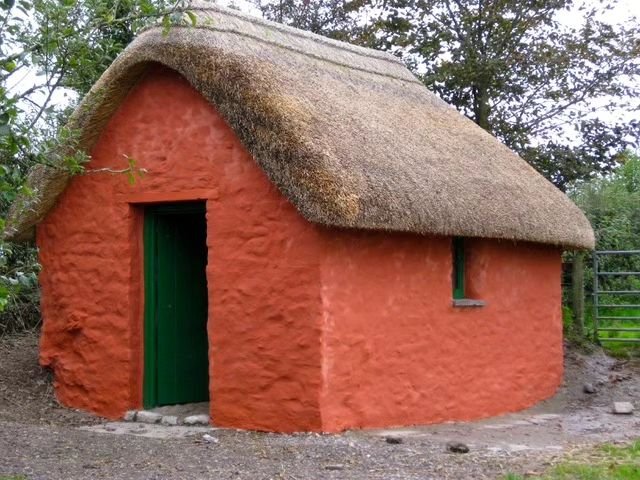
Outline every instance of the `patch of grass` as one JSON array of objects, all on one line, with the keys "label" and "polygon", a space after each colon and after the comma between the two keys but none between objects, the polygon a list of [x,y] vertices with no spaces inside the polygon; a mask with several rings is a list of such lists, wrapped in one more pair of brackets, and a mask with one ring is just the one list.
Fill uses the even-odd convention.
[{"label": "patch of grass", "polygon": [[[585,337],[576,336],[574,328],[574,316],[570,307],[565,305],[562,311],[564,337],[573,347],[587,354],[595,348],[594,337],[594,321],[593,317],[594,311],[592,302],[587,298],[585,304],[585,310],[584,327]],[[601,345],[606,353],[617,358],[640,358],[640,343],[616,342],[601,341]],[[600,316],[629,317],[640,317],[640,309],[612,306],[614,307],[600,307]],[[600,320],[600,327],[621,328],[640,328],[640,320]],[[600,303],[613,305],[626,304],[636,305],[640,303],[640,294],[628,298],[619,296],[613,298],[605,296],[600,299]],[[600,332],[600,338],[640,338],[640,332]],[[627,287],[620,287],[623,291]]]},{"label": "patch of grass", "polygon": [[627,446],[604,445],[568,458],[561,463],[551,468],[548,472],[541,476],[527,477],[511,473],[505,476],[502,480],[640,480],[640,439]]},{"label": "patch of grass", "polygon": [[[602,345],[606,352],[612,356],[620,358],[640,357],[640,343],[621,343],[602,341]],[[628,317],[640,317],[640,310],[636,309],[610,307],[608,308],[603,308],[601,314],[605,316]],[[601,327],[620,328],[640,328],[640,320],[631,320],[627,321],[623,320],[605,320],[601,322]],[[600,332],[600,338],[633,338],[640,339],[640,332],[626,332],[612,331],[610,332]]]},{"label": "patch of grass", "polygon": [[27,477],[21,475],[13,476],[15,475],[10,476],[6,476],[0,475],[0,480],[27,480]]}]

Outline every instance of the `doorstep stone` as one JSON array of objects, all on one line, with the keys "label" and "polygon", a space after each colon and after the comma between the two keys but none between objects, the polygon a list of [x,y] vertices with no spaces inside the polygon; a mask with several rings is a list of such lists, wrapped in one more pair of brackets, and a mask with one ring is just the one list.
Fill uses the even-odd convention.
[{"label": "doorstep stone", "polygon": [[163,425],[170,426],[174,426],[178,424],[178,416],[166,415],[164,416],[163,416],[160,423]]},{"label": "doorstep stone", "polygon": [[184,418],[183,423],[186,425],[209,425],[209,416],[205,414],[201,414],[199,415],[194,415],[188,416]]},{"label": "doorstep stone", "polygon": [[161,422],[163,416],[161,414],[147,411],[139,411],[136,416],[136,421],[139,422],[151,424],[156,424]]}]

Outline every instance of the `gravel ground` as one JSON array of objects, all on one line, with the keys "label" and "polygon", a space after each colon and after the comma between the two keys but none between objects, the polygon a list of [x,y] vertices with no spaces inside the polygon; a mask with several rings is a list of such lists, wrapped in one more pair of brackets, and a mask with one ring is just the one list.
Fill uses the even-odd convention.
[{"label": "gravel ground", "polygon": [[[348,432],[340,435],[285,435],[235,431],[202,427],[185,432],[175,428],[106,422],[102,419],[59,406],[55,400],[48,375],[37,364],[37,338],[32,334],[0,339],[0,475],[24,475],[29,479],[164,479],[350,479],[401,479],[405,480],[496,479],[508,472],[539,472],[564,453],[582,446],[607,441],[626,441],[640,434],[639,416],[616,416],[609,413],[611,400],[631,400],[640,398],[640,366],[635,362],[616,362],[599,353],[588,357],[571,351],[566,358],[567,381],[557,396],[527,411],[478,422],[450,424],[413,428]],[[448,453],[446,444],[452,441],[462,441],[470,447],[469,454]],[[581,391],[585,382],[593,383],[599,393],[588,395]],[[401,444],[386,443],[389,435],[401,438]],[[209,441],[204,441],[203,434],[210,435]]]},{"label": "gravel ground", "polygon": [[381,437],[351,436],[281,435],[226,431],[215,431],[216,445],[203,442],[200,438],[172,439],[143,438],[130,435],[110,435],[54,426],[40,426],[3,422],[1,426],[0,447],[4,453],[0,458],[0,470],[6,474],[24,474],[30,479],[85,479],[98,478],[121,479],[312,479],[429,479],[494,478],[511,467],[520,469],[524,458],[504,453],[488,456],[482,450],[465,455],[445,453],[443,445],[437,442],[408,439],[401,445],[390,445]]}]

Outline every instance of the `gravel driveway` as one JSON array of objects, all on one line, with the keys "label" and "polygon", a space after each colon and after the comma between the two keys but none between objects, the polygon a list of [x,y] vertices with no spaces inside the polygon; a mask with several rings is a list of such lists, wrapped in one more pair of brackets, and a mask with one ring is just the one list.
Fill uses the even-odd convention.
[{"label": "gravel driveway", "polygon": [[408,437],[402,444],[388,444],[383,437],[364,435],[279,435],[216,430],[212,434],[219,442],[214,444],[203,442],[201,434],[192,438],[160,439],[89,432],[67,427],[27,425],[2,421],[0,428],[0,472],[25,475],[30,479],[89,479],[98,478],[121,479],[305,479],[429,479],[494,478],[511,467],[519,471],[527,456],[504,452],[488,455],[484,448],[465,454],[446,453],[443,442]]},{"label": "gravel driveway", "polygon": [[[48,376],[36,365],[36,335],[0,339],[0,475],[23,475],[30,479],[243,479],[259,480],[264,479],[401,479],[405,480],[496,479],[508,472],[538,472],[565,452],[584,445],[608,441],[625,441],[640,435],[639,416],[614,416],[609,412],[611,400],[630,400],[640,398],[640,369],[637,364],[616,362],[601,355],[585,356],[573,352],[567,355],[567,382],[556,397],[530,410],[483,421],[380,431],[355,431],[337,435],[298,434],[282,435],[196,427],[187,432],[171,427],[106,422],[93,416],[60,407],[54,400]],[[465,454],[447,452],[446,444],[452,441],[465,442],[471,451]],[[598,393],[589,395],[582,392],[585,381],[597,385]],[[403,442],[393,445],[385,440],[392,434]]]}]

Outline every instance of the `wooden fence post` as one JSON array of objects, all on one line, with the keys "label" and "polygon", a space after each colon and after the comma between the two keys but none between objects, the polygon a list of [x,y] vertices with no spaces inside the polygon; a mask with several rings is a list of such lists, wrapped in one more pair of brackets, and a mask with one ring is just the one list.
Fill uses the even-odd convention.
[{"label": "wooden fence post", "polygon": [[574,256],[572,267],[572,303],[574,318],[574,323],[573,328],[574,332],[578,338],[584,338],[584,252],[576,252]]}]

